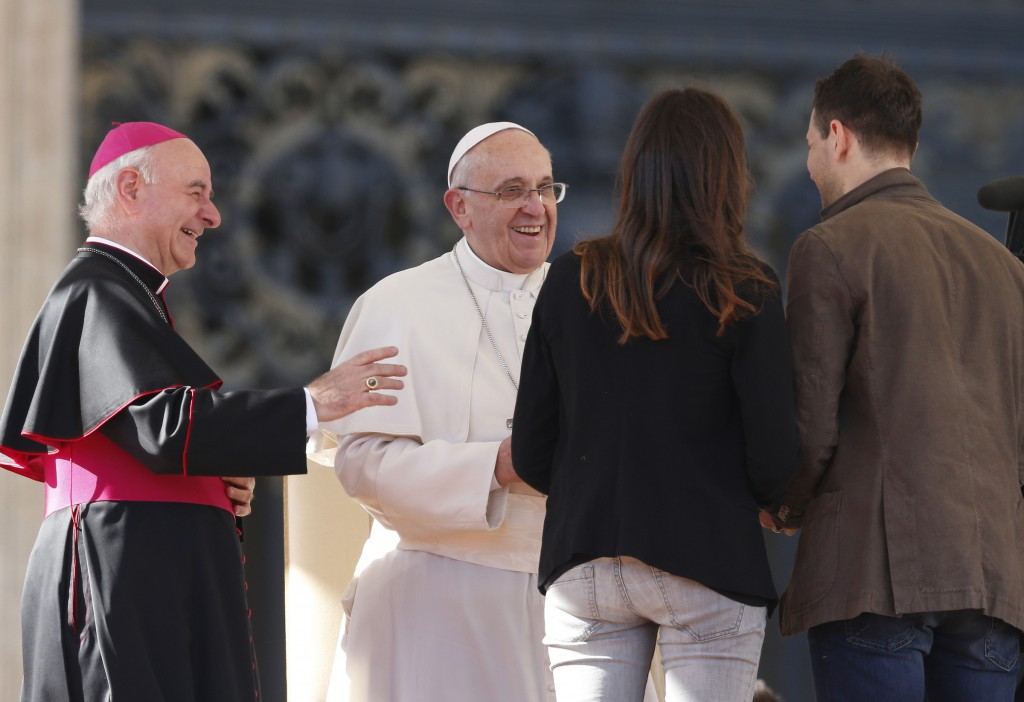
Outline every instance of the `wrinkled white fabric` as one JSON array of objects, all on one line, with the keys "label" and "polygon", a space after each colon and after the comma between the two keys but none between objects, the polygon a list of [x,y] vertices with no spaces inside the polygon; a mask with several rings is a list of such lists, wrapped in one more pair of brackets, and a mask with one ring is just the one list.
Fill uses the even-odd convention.
[{"label": "wrinkled white fabric", "polygon": [[[401,349],[396,361],[410,368],[396,406],[366,409],[322,428],[339,443],[333,465],[345,490],[376,518],[345,602],[347,618],[333,671],[329,699],[368,702],[443,700],[550,702],[554,700],[543,637],[543,604],[535,576],[544,513],[542,496],[496,487],[492,477],[499,443],[511,432],[506,425],[514,409],[515,389],[498,360],[451,252],[419,267],[392,275],[363,295],[353,307],[340,339],[335,365],[363,349],[392,344]],[[548,265],[526,276],[496,271],[475,257],[464,240],[458,244],[460,261],[505,361],[516,378],[535,298]]]}]

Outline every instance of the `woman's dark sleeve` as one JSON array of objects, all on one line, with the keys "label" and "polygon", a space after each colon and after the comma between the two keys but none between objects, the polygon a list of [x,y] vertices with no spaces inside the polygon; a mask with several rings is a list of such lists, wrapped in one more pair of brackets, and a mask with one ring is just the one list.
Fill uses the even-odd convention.
[{"label": "woman's dark sleeve", "polygon": [[781,299],[778,294],[768,294],[763,299],[761,312],[742,319],[738,324],[738,343],[733,359],[732,376],[741,411],[746,450],[747,477],[760,508],[773,511],[777,508],[798,466],[799,449],[795,410],[792,359]]},{"label": "woman's dark sleeve", "polygon": [[533,314],[532,324],[525,346],[514,417],[511,449],[514,468],[523,481],[543,494],[549,494],[555,448],[559,437],[559,409],[560,405],[558,380],[551,354],[551,349],[544,332],[543,315],[545,292],[552,290],[550,278],[539,295]]}]

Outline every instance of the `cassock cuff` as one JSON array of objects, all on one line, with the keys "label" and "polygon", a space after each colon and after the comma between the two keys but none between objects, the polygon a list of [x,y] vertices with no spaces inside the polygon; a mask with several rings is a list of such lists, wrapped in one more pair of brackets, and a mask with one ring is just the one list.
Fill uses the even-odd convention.
[{"label": "cassock cuff", "polygon": [[318,427],[318,421],[315,409],[310,392],[307,388],[303,388],[305,397],[306,407],[306,424],[307,436],[312,436],[316,431]]}]

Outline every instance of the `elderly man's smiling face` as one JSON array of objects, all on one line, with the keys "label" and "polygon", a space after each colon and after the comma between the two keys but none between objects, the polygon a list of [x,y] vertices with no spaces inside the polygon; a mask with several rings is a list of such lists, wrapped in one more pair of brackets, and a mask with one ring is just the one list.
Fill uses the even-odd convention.
[{"label": "elderly man's smiling face", "polygon": [[508,129],[495,134],[473,147],[462,159],[470,159],[465,168],[457,168],[456,175],[460,178],[446,194],[445,202],[474,252],[480,259],[496,269],[520,274],[532,272],[546,260],[554,244],[557,220],[557,204],[542,204],[538,193],[531,193],[527,202],[518,208],[505,207],[494,196],[457,189],[463,187],[493,193],[514,186],[533,189],[553,183],[551,159],[547,151],[533,135],[518,129]]},{"label": "elderly man's smiling face", "polygon": [[195,264],[198,241],[206,229],[216,228],[221,222],[219,211],[212,201],[212,184],[209,164],[197,146],[187,139],[175,139],[153,146],[156,169],[156,183],[139,183],[138,198],[141,206],[135,234],[139,238],[138,250],[167,276],[179,270],[190,268]]}]

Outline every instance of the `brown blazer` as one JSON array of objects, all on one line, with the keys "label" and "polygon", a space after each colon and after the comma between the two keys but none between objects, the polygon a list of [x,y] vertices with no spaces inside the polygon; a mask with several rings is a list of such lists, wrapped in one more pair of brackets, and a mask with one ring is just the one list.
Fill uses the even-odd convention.
[{"label": "brown blazer", "polygon": [[1024,426],[1024,267],[993,237],[941,206],[907,169],[886,170],[824,209],[821,222],[797,238],[789,263],[787,316],[794,353],[799,428],[803,446],[802,465],[784,501],[791,511],[789,525],[802,526],[794,569],[782,602],[781,630],[784,636],[867,612],[893,616],[915,612],[979,609],[1024,629],[1024,502],[1020,488]]}]

